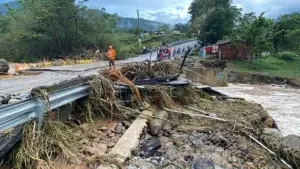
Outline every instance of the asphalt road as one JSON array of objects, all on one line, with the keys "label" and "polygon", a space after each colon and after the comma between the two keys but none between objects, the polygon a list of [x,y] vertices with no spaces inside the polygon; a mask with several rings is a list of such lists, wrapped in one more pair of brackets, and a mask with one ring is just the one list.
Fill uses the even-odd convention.
[{"label": "asphalt road", "polygon": [[[47,69],[58,70],[63,70],[59,71],[52,72],[46,71],[39,75],[31,76],[17,76],[13,78],[9,79],[0,80],[0,96],[8,93],[11,94],[21,94],[30,92],[32,88],[40,86],[51,85],[55,84],[81,76],[87,76],[96,74],[102,68],[108,66],[108,62],[94,62],[96,63],[76,65],[60,66],[47,68]],[[115,64],[119,65],[124,63],[137,62],[143,61],[150,58],[150,54],[145,55],[141,55],[134,58],[130,58],[126,60],[118,61]],[[181,48],[189,46],[193,47],[196,41],[190,42],[175,46],[176,48],[180,47]],[[156,56],[154,51],[152,58],[153,61]]]}]

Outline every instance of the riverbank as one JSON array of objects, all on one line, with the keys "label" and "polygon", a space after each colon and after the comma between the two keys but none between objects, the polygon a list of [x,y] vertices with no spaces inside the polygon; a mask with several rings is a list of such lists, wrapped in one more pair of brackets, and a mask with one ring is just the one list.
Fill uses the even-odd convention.
[{"label": "riverbank", "polygon": [[[256,142],[255,138],[266,145],[262,138],[284,139],[276,128],[276,124],[268,114],[260,105],[237,99],[224,99],[193,86],[147,86],[147,90],[135,92],[135,86],[116,72],[105,71],[93,78],[90,82],[92,86],[89,98],[75,105],[79,106],[68,116],[67,121],[58,122],[54,120],[63,111],[50,112],[45,122],[43,134],[39,136],[32,132],[34,125],[27,125],[20,146],[16,151],[17,155],[13,164],[20,167],[46,167],[52,164],[56,169],[80,167],[84,169],[88,168],[99,169],[107,168],[111,169],[122,168],[134,169],[139,168],[162,168],[166,169],[181,168],[189,168],[196,169],[200,167],[224,169],[231,168],[272,168],[285,169],[286,165],[275,156]],[[168,64],[160,63],[151,67],[158,72],[150,72],[142,71],[142,74],[129,74],[125,72],[132,72],[137,69],[147,68],[147,64],[124,65],[121,71],[130,79],[142,78],[149,76],[161,76],[161,67],[175,72],[166,71],[173,75],[179,69]],[[123,83],[130,84],[134,95],[113,95],[117,92],[112,86],[116,83]],[[285,158],[290,164],[298,166],[298,162],[285,157],[299,158],[291,154],[283,155],[279,158]],[[57,155],[46,159],[48,150],[54,150]],[[113,121],[108,124],[102,122],[106,117]],[[52,91],[54,87],[40,88],[44,91]],[[29,152],[37,156],[33,158],[25,153]],[[285,145],[288,149],[291,145]]]},{"label": "riverbank", "polygon": [[299,67],[300,63],[300,59],[299,58],[289,61],[284,60],[274,57],[268,57],[264,58],[251,61],[232,61],[228,62],[226,66],[226,70],[230,72],[231,78],[229,78],[229,82],[236,83],[234,82],[243,83],[259,83],[272,84],[270,83],[278,84],[282,84],[286,83],[294,87],[300,87],[300,71]]}]

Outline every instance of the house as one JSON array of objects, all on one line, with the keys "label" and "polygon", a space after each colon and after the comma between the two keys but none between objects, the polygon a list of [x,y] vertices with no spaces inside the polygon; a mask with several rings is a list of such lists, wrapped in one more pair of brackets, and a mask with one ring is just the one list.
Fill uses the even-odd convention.
[{"label": "house", "polygon": [[217,42],[216,45],[218,45],[218,56],[219,60],[243,60],[247,58],[247,46],[241,43],[236,44],[232,44],[229,40],[221,40]]}]

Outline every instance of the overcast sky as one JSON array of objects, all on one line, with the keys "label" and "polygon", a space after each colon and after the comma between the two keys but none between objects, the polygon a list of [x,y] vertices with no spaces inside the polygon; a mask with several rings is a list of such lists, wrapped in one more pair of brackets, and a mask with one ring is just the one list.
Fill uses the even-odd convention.
[{"label": "overcast sky", "polygon": [[[132,17],[136,17],[136,8],[140,9],[140,13],[141,17],[148,19],[164,22],[170,23],[187,22],[189,19],[188,10],[189,6],[193,0],[89,0],[88,5],[90,7],[105,7],[109,13],[117,13],[121,16]],[[254,12],[258,14],[265,12],[267,17],[277,17],[281,14],[289,13],[293,12],[298,11],[300,12],[300,0],[233,0],[234,4],[239,7],[243,8],[244,12]]]},{"label": "overcast sky", "polygon": [[[187,22],[189,19],[189,15],[187,14],[188,8],[192,0],[89,0],[87,5],[92,8],[100,8],[104,7],[108,12],[113,13],[118,13],[118,15],[126,17],[137,17],[136,9],[140,9],[140,16],[144,18],[163,22],[170,23]],[[259,14],[266,11],[266,16],[271,17],[276,17],[282,14],[300,11],[300,0],[233,0],[234,4],[244,9],[244,12],[254,12]],[[12,0],[0,0],[0,2],[8,2]]]}]

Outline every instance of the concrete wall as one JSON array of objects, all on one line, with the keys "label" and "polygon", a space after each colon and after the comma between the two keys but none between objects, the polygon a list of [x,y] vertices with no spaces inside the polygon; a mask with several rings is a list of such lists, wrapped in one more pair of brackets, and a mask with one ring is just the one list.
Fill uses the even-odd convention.
[{"label": "concrete wall", "polygon": [[186,73],[186,78],[193,81],[195,83],[199,83],[205,85],[209,85],[214,87],[217,86],[226,86],[227,84],[227,76],[228,76],[227,72],[220,70],[215,70],[211,68],[198,67],[196,68],[191,68],[185,69]]}]

